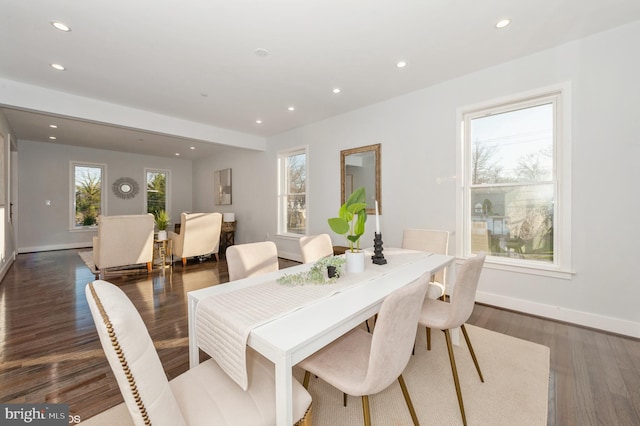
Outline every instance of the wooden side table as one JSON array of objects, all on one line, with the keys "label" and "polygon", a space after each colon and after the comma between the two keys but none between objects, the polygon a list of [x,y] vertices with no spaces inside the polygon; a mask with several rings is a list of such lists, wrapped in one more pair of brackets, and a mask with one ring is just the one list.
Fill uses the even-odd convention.
[{"label": "wooden side table", "polygon": [[219,252],[225,255],[227,247],[234,245],[236,226],[237,222],[235,221],[233,222],[222,222],[221,232],[220,239],[220,247]]},{"label": "wooden side table", "polygon": [[349,250],[349,247],[345,246],[333,246],[333,249],[334,255],[340,255],[345,254],[346,251]]}]

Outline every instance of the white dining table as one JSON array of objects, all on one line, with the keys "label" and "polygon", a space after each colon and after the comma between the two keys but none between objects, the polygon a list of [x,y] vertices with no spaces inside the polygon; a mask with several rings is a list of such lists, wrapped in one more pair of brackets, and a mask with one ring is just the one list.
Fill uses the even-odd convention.
[{"label": "white dining table", "polygon": [[[384,298],[393,291],[406,285],[428,272],[432,274],[445,267],[453,267],[455,257],[444,255],[399,249],[384,249],[389,261],[387,265],[377,265],[367,260],[365,272],[361,273],[362,280],[352,274],[342,275],[356,284],[329,296],[321,298],[277,317],[253,328],[248,335],[247,344],[275,364],[275,389],[277,426],[292,426],[292,392],[293,366],[349,331],[377,313]],[[312,265],[304,264],[274,272],[188,292],[189,361],[192,368],[199,363],[198,332],[206,334],[206,330],[196,330],[198,304],[207,298],[274,281],[286,274],[292,274],[309,269]],[[395,262],[393,256],[404,256],[411,261]]]}]

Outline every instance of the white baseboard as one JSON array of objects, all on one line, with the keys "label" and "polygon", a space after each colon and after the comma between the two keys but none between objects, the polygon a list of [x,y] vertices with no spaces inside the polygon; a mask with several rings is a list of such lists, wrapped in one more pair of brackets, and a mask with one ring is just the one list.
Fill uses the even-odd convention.
[{"label": "white baseboard", "polygon": [[600,315],[586,312],[532,302],[525,300],[478,291],[476,297],[477,302],[489,305],[556,320],[566,322],[636,338],[640,338],[640,323]]},{"label": "white baseboard", "polygon": [[18,248],[18,253],[24,253],[45,251],[49,251],[69,249],[90,248],[93,248],[85,242],[83,243],[81,242],[79,243],[60,244],[45,246],[40,246],[24,247]]}]

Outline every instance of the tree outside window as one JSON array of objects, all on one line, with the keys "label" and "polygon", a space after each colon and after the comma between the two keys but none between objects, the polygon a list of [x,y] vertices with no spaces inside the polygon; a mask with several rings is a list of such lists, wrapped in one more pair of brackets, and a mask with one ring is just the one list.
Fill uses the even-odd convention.
[{"label": "tree outside window", "polygon": [[74,199],[75,203],[74,226],[79,227],[93,226],[96,225],[98,216],[102,213],[103,173],[103,166],[78,165],[74,165]]},{"label": "tree outside window", "polygon": [[146,171],[147,205],[147,212],[156,215],[161,210],[167,211],[167,194],[166,190],[167,186],[167,180],[168,172],[162,171]]}]

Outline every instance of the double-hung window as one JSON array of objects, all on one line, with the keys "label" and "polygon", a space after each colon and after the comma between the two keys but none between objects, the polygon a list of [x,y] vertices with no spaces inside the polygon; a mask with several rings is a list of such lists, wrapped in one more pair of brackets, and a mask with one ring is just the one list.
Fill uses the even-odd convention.
[{"label": "double-hung window", "polygon": [[145,169],[146,191],[146,211],[155,215],[161,210],[168,212],[168,191],[169,171],[163,170],[159,170]]},{"label": "double-hung window", "polygon": [[97,225],[97,217],[105,211],[104,189],[105,165],[88,163],[72,162],[71,167],[72,208],[71,225],[71,229],[80,229]]},{"label": "double-hung window", "polygon": [[279,153],[278,158],[278,234],[288,234],[305,235],[307,223],[307,148],[300,148],[293,150]]},{"label": "double-hung window", "polygon": [[458,201],[459,206],[457,255],[464,258],[480,252],[486,252],[490,263],[566,273],[570,268],[570,209],[569,130],[568,87],[562,86],[464,109],[458,114],[461,121],[459,167],[462,183]]}]

